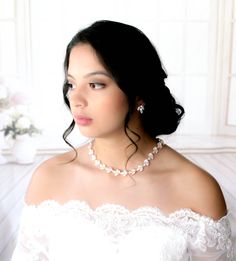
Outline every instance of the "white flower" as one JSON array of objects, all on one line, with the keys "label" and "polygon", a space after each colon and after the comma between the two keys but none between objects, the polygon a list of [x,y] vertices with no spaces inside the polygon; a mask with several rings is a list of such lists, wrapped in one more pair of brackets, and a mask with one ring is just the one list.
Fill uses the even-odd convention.
[{"label": "white flower", "polygon": [[8,93],[7,89],[4,85],[0,84],[0,99],[6,99],[8,95]]},{"label": "white flower", "polygon": [[26,129],[30,128],[31,122],[29,118],[25,116],[21,116],[23,117],[20,117],[16,123],[16,128],[22,129]]}]

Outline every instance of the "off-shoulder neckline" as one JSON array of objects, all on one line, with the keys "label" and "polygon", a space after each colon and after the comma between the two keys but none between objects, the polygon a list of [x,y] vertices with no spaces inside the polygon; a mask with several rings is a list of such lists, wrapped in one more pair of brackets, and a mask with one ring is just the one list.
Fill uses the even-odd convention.
[{"label": "off-shoulder neckline", "polygon": [[169,213],[164,212],[158,206],[145,205],[131,209],[123,205],[115,203],[105,203],[101,204],[94,208],[90,204],[84,200],[74,199],[69,200],[65,203],[61,203],[53,199],[42,200],[39,204],[29,204],[24,199],[24,207],[27,208],[40,209],[46,206],[52,206],[58,208],[70,208],[73,206],[86,208],[90,213],[96,213],[101,212],[108,209],[108,208],[125,213],[130,215],[146,211],[155,212],[162,216],[166,218],[172,218],[177,217],[186,216],[186,212],[190,216],[198,220],[202,219],[206,220],[210,222],[220,222],[228,217],[230,211],[227,211],[227,214],[218,219],[215,219],[209,216],[201,214],[195,211],[190,208],[181,208],[173,211]]}]

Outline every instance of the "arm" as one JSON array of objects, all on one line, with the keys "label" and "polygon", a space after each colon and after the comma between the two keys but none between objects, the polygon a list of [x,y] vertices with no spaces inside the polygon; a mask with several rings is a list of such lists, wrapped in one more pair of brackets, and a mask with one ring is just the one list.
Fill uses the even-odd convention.
[{"label": "arm", "polygon": [[200,216],[196,223],[195,233],[190,233],[189,246],[190,255],[193,261],[233,261],[233,252],[231,235],[231,231],[229,221],[227,216],[222,217],[220,220],[215,221],[209,217]]},{"label": "arm", "polygon": [[47,219],[39,213],[38,214],[36,205],[40,204],[40,202],[46,199],[50,196],[47,187],[50,187],[50,179],[49,179],[52,166],[52,160],[48,160],[43,163],[37,168],[33,174],[26,194],[25,199],[27,203],[24,203],[23,209],[20,222],[20,227],[16,246],[12,257],[12,261],[22,261],[20,260],[29,261],[48,261],[48,240],[47,235],[48,231],[46,225],[47,227]]},{"label": "arm", "polygon": [[38,215],[36,207],[30,206],[25,205],[23,209],[20,225],[20,228],[17,243],[11,261],[49,261],[48,254],[48,250],[47,248],[48,244],[46,223],[44,217]]},{"label": "arm", "polygon": [[233,260],[233,254],[231,233],[231,229],[227,214],[227,210],[225,201],[221,190],[218,183],[213,177],[203,170],[197,167],[192,169],[191,175],[189,175],[188,182],[189,189],[186,196],[191,209],[200,214],[199,215],[194,222],[194,228],[189,235],[189,249],[191,257],[193,261],[216,261]]}]

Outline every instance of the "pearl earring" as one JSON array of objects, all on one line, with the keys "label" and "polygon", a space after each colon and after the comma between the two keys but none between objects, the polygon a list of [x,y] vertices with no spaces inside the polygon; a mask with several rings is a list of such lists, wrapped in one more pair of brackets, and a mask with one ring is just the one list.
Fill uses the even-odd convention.
[{"label": "pearl earring", "polygon": [[141,112],[139,113],[142,114],[143,114],[144,110],[144,105],[142,104],[137,107],[137,111]]}]

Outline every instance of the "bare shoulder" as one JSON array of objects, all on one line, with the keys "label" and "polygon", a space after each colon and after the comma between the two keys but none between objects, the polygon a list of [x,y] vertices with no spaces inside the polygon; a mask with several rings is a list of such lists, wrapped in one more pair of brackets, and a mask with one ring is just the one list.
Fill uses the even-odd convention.
[{"label": "bare shoulder", "polygon": [[174,150],[170,149],[168,153],[169,153],[172,158],[174,162],[176,171],[174,172],[172,180],[174,185],[176,189],[176,195],[181,202],[183,202],[183,205],[190,208],[194,211],[199,213],[213,218],[214,219],[218,219],[225,215],[227,211],[225,201],[220,187],[218,183],[212,175]]},{"label": "bare shoulder", "polygon": [[70,164],[69,164],[75,155],[73,151],[71,151],[66,153],[58,155],[48,159],[39,165],[36,169],[33,174],[26,193],[25,200],[27,204],[34,204],[36,205],[45,200],[52,198],[53,194],[53,190],[55,186],[57,186],[60,179],[62,175],[64,175],[66,169],[70,168]]}]

